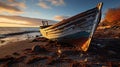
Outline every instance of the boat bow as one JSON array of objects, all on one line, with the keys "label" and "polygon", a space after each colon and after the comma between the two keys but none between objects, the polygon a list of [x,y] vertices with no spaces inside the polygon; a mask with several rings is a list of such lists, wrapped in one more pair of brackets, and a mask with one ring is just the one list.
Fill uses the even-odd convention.
[{"label": "boat bow", "polygon": [[81,13],[69,18],[62,21],[53,25],[49,26],[47,22],[47,25],[43,24],[45,25],[40,27],[42,27],[40,30],[41,34],[46,38],[50,39],[51,40],[56,40],[60,42],[66,42],[70,44],[72,44],[76,46],[77,46],[77,48],[83,51],[87,51],[89,46],[94,33],[101,19],[101,14],[102,4],[104,3],[99,3],[96,7],[82,13]]}]

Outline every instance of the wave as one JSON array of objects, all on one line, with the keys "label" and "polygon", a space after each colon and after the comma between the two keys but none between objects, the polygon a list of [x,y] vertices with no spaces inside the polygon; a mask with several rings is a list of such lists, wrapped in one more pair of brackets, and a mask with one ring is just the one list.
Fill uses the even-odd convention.
[{"label": "wave", "polygon": [[0,38],[3,38],[15,35],[19,35],[28,33],[39,32],[39,28],[37,27],[0,27]]}]

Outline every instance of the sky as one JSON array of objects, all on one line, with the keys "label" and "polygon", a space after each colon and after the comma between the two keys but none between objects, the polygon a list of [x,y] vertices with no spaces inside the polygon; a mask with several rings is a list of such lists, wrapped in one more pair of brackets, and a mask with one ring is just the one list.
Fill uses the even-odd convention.
[{"label": "sky", "polygon": [[[120,6],[120,1],[118,0],[0,0],[0,27],[33,27],[40,26],[41,24],[41,19],[45,19],[57,21],[61,21],[61,20],[75,15],[79,13],[83,12],[96,6],[98,2],[103,2],[102,17],[103,19],[105,15],[105,12],[110,8],[119,8]],[[53,22],[51,21],[50,21],[51,23]]]}]

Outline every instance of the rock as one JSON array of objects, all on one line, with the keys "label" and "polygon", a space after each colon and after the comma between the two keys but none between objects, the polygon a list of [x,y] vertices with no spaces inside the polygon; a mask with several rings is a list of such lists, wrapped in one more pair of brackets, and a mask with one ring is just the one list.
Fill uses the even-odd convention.
[{"label": "rock", "polygon": [[4,40],[0,40],[1,43],[4,43],[6,41]]},{"label": "rock", "polygon": [[32,47],[32,51],[35,52],[43,52],[44,53],[49,51],[43,46],[37,45],[36,45]]},{"label": "rock", "polygon": [[38,36],[40,35],[36,35],[36,38],[40,37]]},{"label": "rock", "polygon": [[32,47],[32,51],[35,52],[39,52],[41,49],[39,45],[36,45]]}]

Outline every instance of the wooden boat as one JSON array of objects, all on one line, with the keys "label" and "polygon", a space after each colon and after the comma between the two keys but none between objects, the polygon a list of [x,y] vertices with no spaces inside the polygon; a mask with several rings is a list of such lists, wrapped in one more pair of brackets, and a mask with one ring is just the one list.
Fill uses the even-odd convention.
[{"label": "wooden boat", "polygon": [[58,23],[52,25],[48,25],[48,23],[46,22],[42,22],[43,24],[43,26],[40,26],[40,31],[42,35],[43,36],[48,39],[53,40],[57,40],[59,42],[64,42],[70,44],[75,45],[77,49],[83,51],[87,51],[88,48],[90,43],[95,30],[96,30],[97,27],[101,19],[101,15],[102,3],[97,3],[99,4],[95,7],[82,13],[76,15],[67,19],[63,20]]}]

